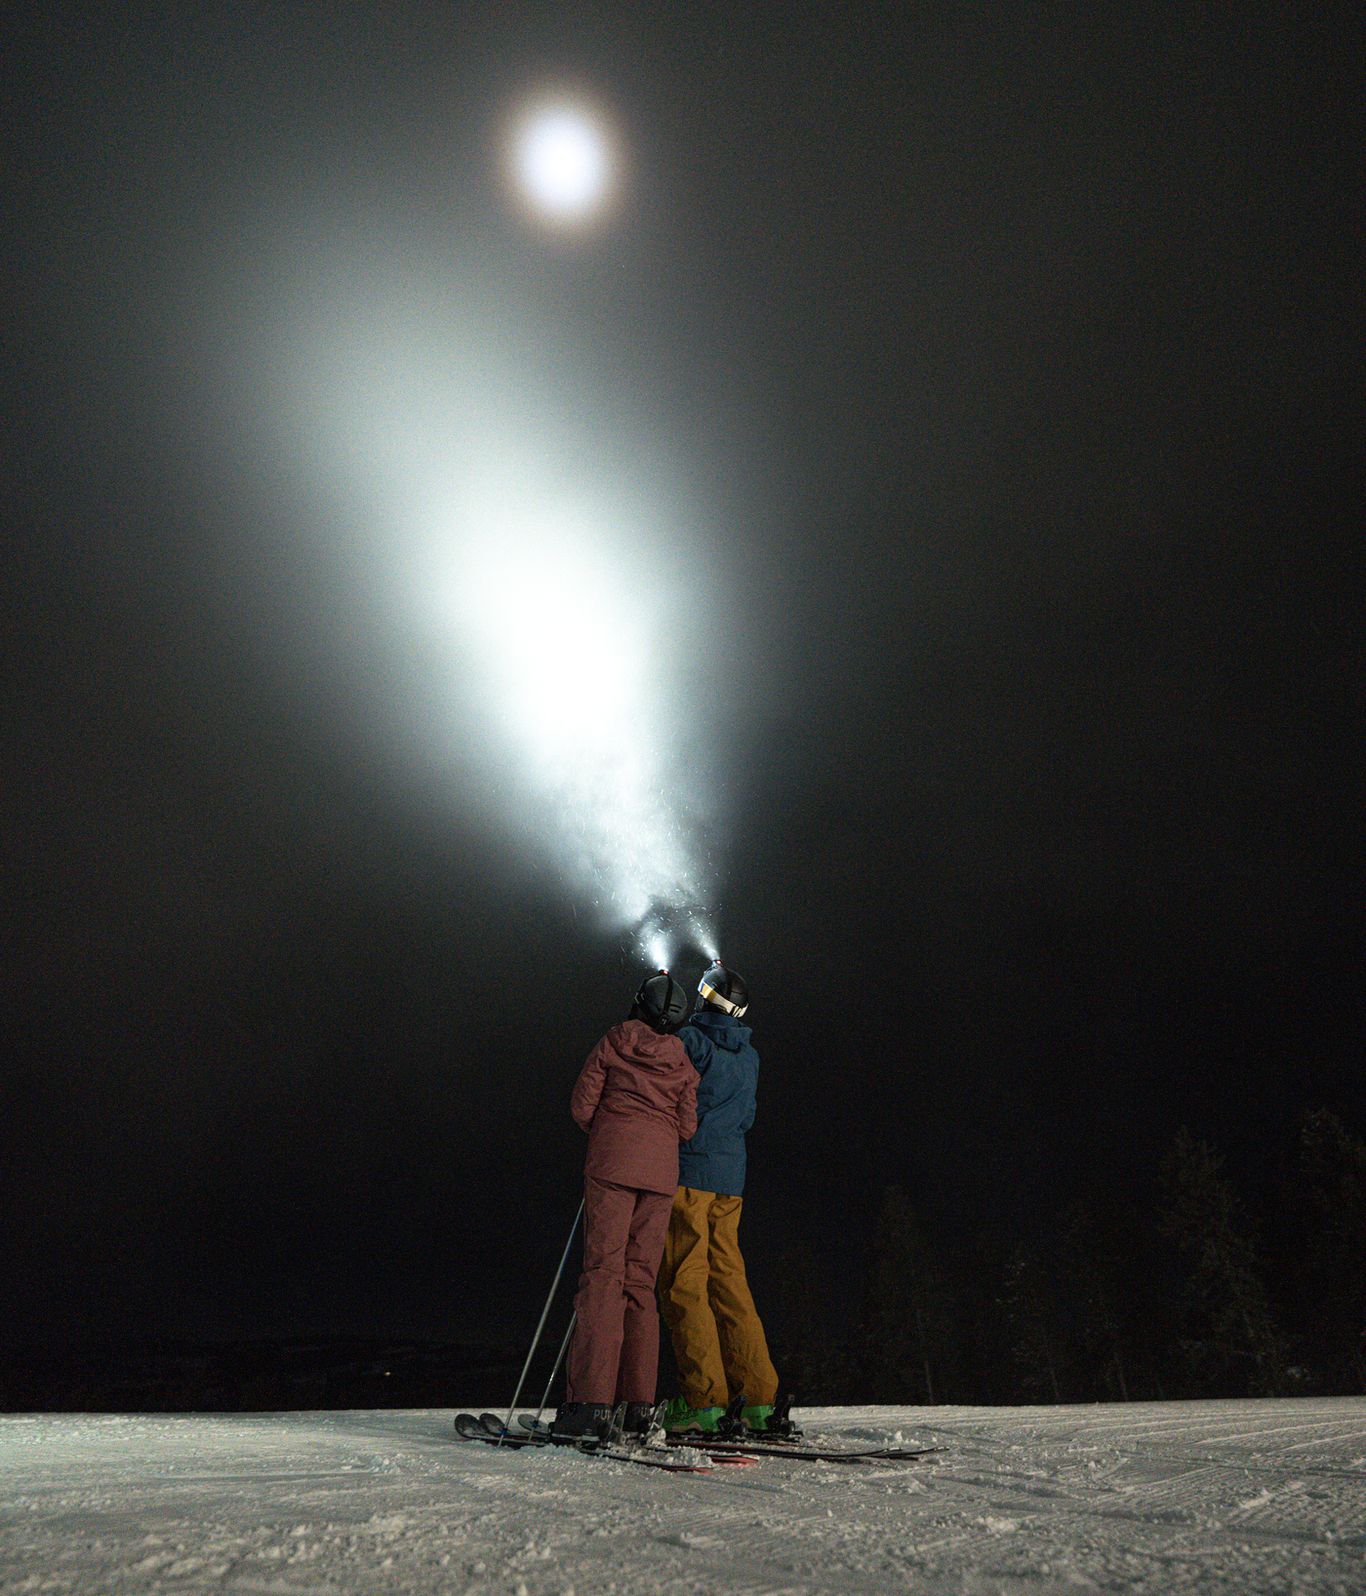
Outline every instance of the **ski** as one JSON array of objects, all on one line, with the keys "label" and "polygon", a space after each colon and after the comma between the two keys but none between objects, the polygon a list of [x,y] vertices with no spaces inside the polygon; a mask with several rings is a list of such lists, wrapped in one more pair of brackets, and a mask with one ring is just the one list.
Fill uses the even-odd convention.
[{"label": "ski", "polygon": [[[703,1451],[719,1466],[730,1466],[743,1467],[758,1464],[758,1459],[750,1454],[747,1448],[721,1451],[711,1448],[698,1448]],[[531,1415],[521,1414],[516,1420],[525,1436],[534,1440],[547,1440],[551,1438],[551,1427],[543,1421],[538,1422]],[[666,1440],[655,1443],[642,1443],[642,1448],[647,1454],[652,1451],[657,1454],[666,1450],[670,1443]],[[487,1419],[488,1415],[481,1415],[481,1419]]]},{"label": "ski", "polygon": [[[741,1440],[730,1437],[712,1437],[700,1432],[667,1436],[665,1444],[674,1449],[689,1448],[705,1452],[717,1459],[766,1456],[791,1458],[800,1461],[873,1462],[907,1462],[942,1450],[936,1447],[914,1449],[888,1448],[848,1450],[817,1448],[790,1442],[767,1442],[762,1439]],[[538,1426],[530,1415],[518,1415],[518,1424],[532,1436],[549,1437],[549,1427],[543,1423]]]},{"label": "ski", "polygon": [[669,1436],[668,1445],[673,1448],[702,1450],[719,1455],[731,1453],[763,1457],[789,1458],[796,1461],[854,1463],[889,1462],[908,1462],[942,1451],[941,1447],[844,1449],[812,1447],[790,1443],[768,1443],[757,1441],[714,1440],[700,1434]]},{"label": "ski", "polygon": [[711,1471],[715,1465],[709,1457],[686,1463],[677,1457],[655,1456],[604,1445],[591,1439],[545,1437],[507,1433],[494,1434],[474,1414],[458,1414],[453,1427],[460,1438],[510,1450],[537,1449],[552,1446],[573,1451],[582,1456],[627,1463],[675,1473],[701,1473]]}]

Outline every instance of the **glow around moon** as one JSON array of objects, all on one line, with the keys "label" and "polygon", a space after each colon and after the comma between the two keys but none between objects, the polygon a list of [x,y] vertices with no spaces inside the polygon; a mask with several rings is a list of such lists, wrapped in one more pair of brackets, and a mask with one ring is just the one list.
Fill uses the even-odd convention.
[{"label": "glow around moon", "polygon": [[565,225],[586,222],[603,209],[611,195],[617,164],[611,137],[601,118],[580,104],[544,103],[525,111],[514,126],[511,165],[518,192],[536,215]]}]

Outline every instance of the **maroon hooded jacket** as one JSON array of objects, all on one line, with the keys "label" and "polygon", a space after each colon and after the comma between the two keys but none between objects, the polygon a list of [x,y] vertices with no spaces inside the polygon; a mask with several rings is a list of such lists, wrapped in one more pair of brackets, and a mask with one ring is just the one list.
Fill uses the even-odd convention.
[{"label": "maroon hooded jacket", "polygon": [[627,1020],[611,1028],[589,1055],[573,1090],[570,1109],[577,1124],[590,1135],[585,1176],[641,1190],[672,1194],[678,1186],[678,1143],[695,1135],[697,1075],[678,1037],[658,1033],[642,1020]]}]

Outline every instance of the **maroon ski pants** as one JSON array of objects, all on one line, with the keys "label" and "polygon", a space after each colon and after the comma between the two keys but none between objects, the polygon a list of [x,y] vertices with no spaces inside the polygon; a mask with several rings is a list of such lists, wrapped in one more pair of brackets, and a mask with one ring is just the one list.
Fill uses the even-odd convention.
[{"label": "maroon ski pants", "polygon": [[578,1319],[568,1358],[566,1401],[587,1403],[654,1402],[658,1372],[659,1323],[654,1288],[673,1202],[672,1193],[659,1193],[618,1185],[586,1176],[583,1270],[574,1304]]}]

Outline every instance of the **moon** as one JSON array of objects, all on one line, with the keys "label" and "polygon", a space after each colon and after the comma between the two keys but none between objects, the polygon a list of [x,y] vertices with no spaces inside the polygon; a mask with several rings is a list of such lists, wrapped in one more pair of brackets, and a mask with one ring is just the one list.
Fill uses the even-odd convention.
[{"label": "moon", "polygon": [[546,103],[524,114],[515,130],[513,144],[513,168],[518,188],[535,213],[553,222],[570,224],[587,221],[603,209],[611,190],[615,164],[612,142],[600,118],[580,105]]}]

